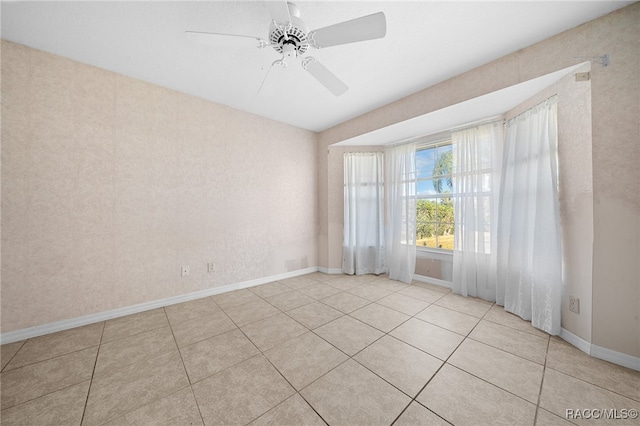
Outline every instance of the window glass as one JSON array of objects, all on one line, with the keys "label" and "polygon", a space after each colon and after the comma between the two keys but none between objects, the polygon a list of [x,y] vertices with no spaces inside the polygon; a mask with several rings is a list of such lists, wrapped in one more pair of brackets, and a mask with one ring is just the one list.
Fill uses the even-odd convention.
[{"label": "window glass", "polygon": [[446,250],[453,250],[454,240],[454,212],[452,195],[454,186],[452,173],[453,163],[453,153],[451,141],[447,140],[424,147],[416,151],[417,191],[417,205],[416,224],[417,228],[416,243],[418,247],[432,248]]}]

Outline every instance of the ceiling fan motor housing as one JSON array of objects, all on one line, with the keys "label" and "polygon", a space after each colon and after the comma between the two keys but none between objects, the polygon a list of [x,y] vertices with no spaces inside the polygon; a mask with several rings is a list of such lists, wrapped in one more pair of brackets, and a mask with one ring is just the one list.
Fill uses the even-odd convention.
[{"label": "ceiling fan motor housing", "polygon": [[309,44],[307,36],[308,28],[304,22],[299,18],[300,14],[297,6],[292,3],[287,3],[289,10],[291,22],[289,23],[278,22],[276,26],[272,21],[269,30],[269,40],[275,51],[288,57],[295,57],[303,54],[309,49]]}]

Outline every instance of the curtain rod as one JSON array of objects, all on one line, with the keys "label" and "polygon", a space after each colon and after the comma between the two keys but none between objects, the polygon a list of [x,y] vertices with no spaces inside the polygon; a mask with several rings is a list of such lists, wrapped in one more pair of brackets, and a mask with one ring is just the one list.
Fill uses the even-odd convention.
[{"label": "curtain rod", "polygon": [[557,100],[558,94],[554,94],[533,106],[518,114],[505,122],[505,126],[506,125],[517,119],[523,115],[531,112],[531,111],[552,100]]},{"label": "curtain rod", "polygon": [[385,149],[404,144],[421,141],[428,142],[434,142],[441,138],[448,137],[453,132],[467,129],[483,125],[501,121],[504,122],[504,115],[498,115],[486,118],[462,125],[438,132],[419,136],[399,141],[384,145]]}]

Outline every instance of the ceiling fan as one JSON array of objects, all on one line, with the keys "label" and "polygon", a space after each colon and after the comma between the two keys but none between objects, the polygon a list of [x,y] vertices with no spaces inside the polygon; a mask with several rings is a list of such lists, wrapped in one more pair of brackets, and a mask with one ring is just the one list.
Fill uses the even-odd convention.
[{"label": "ceiling fan", "polygon": [[339,45],[375,39],[384,37],[386,33],[386,23],[385,14],[381,12],[346,21],[315,30],[309,31],[307,25],[302,21],[298,7],[293,3],[282,1],[265,1],[272,19],[269,28],[268,40],[253,36],[189,31],[184,32],[190,41],[197,44],[212,46],[230,46],[262,48],[270,47],[283,56],[272,63],[258,91],[259,94],[274,66],[287,67],[289,61],[300,57],[302,67],[331,92],[336,96],[340,96],[348,90],[348,86],[312,56],[303,57],[310,47],[318,49]]}]

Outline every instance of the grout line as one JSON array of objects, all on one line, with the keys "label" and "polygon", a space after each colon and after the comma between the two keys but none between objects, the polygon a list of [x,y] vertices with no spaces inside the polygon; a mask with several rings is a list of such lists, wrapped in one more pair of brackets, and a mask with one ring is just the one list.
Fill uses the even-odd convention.
[{"label": "grout line", "polygon": [[100,341],[96,352],[96,356],[90,380],[89,387],[87,391],[87,395],[85,399],[85,403],[83,409],[81,420],[80,424],[82,425],[86,412],[93,382],[95,374],[95,370],[96,368],[99,355],[102,344],[102,340],[104,335],[104,331],[106,327],[106,321],[103,321],[102,332],[101,330]]},{"label": "grout line", "polygon": [[[272,362],[264,353],[246,334],[239,326],[238,329],[251,344],[257,349],[259,353],[249,358],[251,359],[260,355],[265,359],[286,382],[294,391],[294,394],[289,396],[285,399],[258,416],[256,419],[250,420],[253,421],[263,416],[270,411],[277,407],[285,401],[292,397],[295,394],[298,394],[313,410],[320,417],[322,421],[328,424],[320,414],[316,410],[302,395],[296,388]],[[295,321],[295,320],[286,314],[285,312],[274,306],[275,308],[280,310],[280,312]],[[228,367],[213,375],[216,375],[226,370],[231,367]],[[299,336],[296,336],[292,338],[280,343],[285,343]],[[306,332],[312,331],[302,324],[295,322],[301,325],[309,331]],[[273,348],[271,346],[267,351]],[[229,316],[229,319],[233,322],[233,321]],[[256,295],[263,300],[260,296]],[[237,324],[234,323],[237,327]],[[243,360],[243,362],[247,360]],[[237,363],[236,365],[241,363]]]},{"label": "grout line", "polygon": [[543,370],[540,384],[539,389],[536,405],[536,408],[534,418],[534,425],[537,425],[538,413],[540,409],[540,403],[543,386],[544,382],[544,378],[546,373],[546,366],[549,348],[550,346],[550,338],[548,338],[547,343],[547,345],[545,353],[545,358],[543,366]]},{"label": "grout line", "polygon": [[585,383],[585,384],[599,388],[604,391],[612,393],[629,400],[635,402],[640,402],[640,400],[634,398],[603,386],[573,375],[567,372],[551,367],[547,366],[545,370],[548,369],[559,373],[565,375],[574,379]]},{"label": "grout line", "polygon": [[[165,310],[164,312],[168,323],[168,327],[172,334],[172,336],[176,345],[176,349],[181,359],[182,365],[189,383],[187,386],[183,387],[165,395],[160,396],[147,402],[146,404],[136,407],[131,410],[121,414],[114,418],[108,419],[108,422],[126,416],[126,415],[151,404],[162,399],[170,396],[185,389],[190,386],[189,376],[186,371],[179,348],[178,349],[177,344],[171,325]],[[130,337],[137,336],[141,334],[157,330],[163,327],[159,327],[150,329],[141,333],[133,334],[133,335],[107,342],[104,344],[109,344],[115,341]],[[157,354],[156,354],[153,356],[162,356]],[[124,365],[130,365],[129,363]],[[196,407],[197,405],[197,399],[196,401]],[[193,394],[193,390],[191,389],[191,390]],[[164,306],[162,309],[164,310]],[[100,346],[102,346],[102,342]],[[84,419],[84,412],[83,417]],[[95,366],[94,369],[95,372]],[[195,394],[194,397],[195,400]]]},{"label": "grout line", "polygon": [[[275,346],[270,347],[264,351],[259,348],[246,334],[244,331],[211,296],[207,296],[220,310],[236,328],[198,341],[190,344],[191,345],[210,339],[223,334],[239,330],[246,339],[257,349],[258,353],[246,359],[242,360],[200,380],[204,380],[219,374],[228,369],[259,355],[266,359],[269,363],[295,392],[256,418],[259,418],[271,411],[296,394],[300,396],[325,423],[328,423],[313,406],[304,397],[301,392],[305,389],[350,360],[355,361],[358,365],[363,367],[410,399],[408,403],[393,421],[392,424],[396,422],[414,402],[445,421],[449,422],[444,418],[416,399],[425,390],[430,383],[440,372],[445,365],[455,368],[488,384],[512,395],[528,403],[533,405],[532,402],[514,393],[469,372],[462,368],[458,367],[448,362],[453,355],[467,339],[484,344],[505,353],[516,356],[522,359],[540,366],[540,364],[509,351],[492,345],[470,337],[473,331],[485,320],[493,324],[535,337],[545,338],[544,337],[486,318],[489,313],[496,304],[494,302],[491,306],[480,318],[472,316],[478,320],[468,333],[463,335],[436,324],[430,322],[417,317],[421,313],[452,292],[443,293],[441,297],[432,302],[428,302],[400,292],[410,286],[421,287],[418,285],[410,284],[396,290],[385,290],[391,293],[374,301],[364,298],[368,303],[348,313],[345,313],[322,301],[329,297],[343,293],[362,298],[348,291],[377,281],[371,280],[366,282],[358,283],[358,285],[345,290],[338,287],[332,286],[325,281],[321,281],[310,277],[309,279],[315,281],[312,285],[320,284],[330,286],[339,292],[321,299],[310,298],[314,300],[308,303],[318,302],[335,310],[341,315],[313,329],[311,329],[298,321],[287,312],[308,305],[304,304],[286,311],[276,306],[263,297],[255,293],[250,288],[246,288],[260,300],[265,302],[277,309],[279,313],[263,318],[258,319],[242,326],[242,327],[271,318],[276,315],[283,314],[297,323],[303,326],[307,331],[299,335],[277,341]],[[368,367],[355,359],[356,356],[378,342],[387,335],[409,346],[442,362],[440,365],[416,394],[412,397]],[[309,332],[318,337],[335,349],[346,355],[346,359],[335,366],[300,389],[298,391],[284,375],[271,361],[264,353],[278,347]],[[462,340],[458,343],[448,356],[443,360],[403,340],[390,334],[413,318],[428,324],[461,336]],[[319,328],[346,316],[360,322],[382,333],[379,337],[362,348],[352,355],[346,354],[338,347],[315,332]],[[408,316],[406,319],[387,332],[380,330],[365,322],[351,315],[359,310],[372,305],[373,304],[384,307]],[[636,401],[634,399],[599,385],[580,378],[568,373],[547,366],[552,337],[546,335],[547,341],[542,373],[537,400],[535,404],[534,425],[538,420],[538,414],[541,409],[540,404],[544,381],[547,369],[559,372],[586,383],[621,396],[632,401]],[[411,315],[388,306],[377,303],[381,300],[393,294],[399,294],[414,300],[429,304],[426,307]],[[102,321],[102,328],[95,360],[84,405],[81,422],[84,420],[94,380],[97,363],[102,345],[148,332],[158,329],[160,326],[138,333],[116,339],[109,342],[103,342],[107,321]],[[187,376],[192,395],[196,403],[200,417],[204,424],[204,419],[194,392],[193,387],[195,383],[191,383],[181,351],[177,344],[171,321],[170,322],[165,308],[162,309],[172,334],[174,342],[179,354],[186,377]],[[25,339],[20,347],[14,354],[2,370],[4,372],[11,362],[24,348],[26,344],[30,339]],[[37,363],[46,361],[77,352],[85,350],[90,348],[84,348],[34,363],[28,364],[19,368],[23,368]],[[147,403],[143,407],[168,396],[185,389],[184,387],[170,394],[161,397]],[[298,288],[290,287],[283,283],[281,283],[289,289],[285,292],[294,291],[307,295]],[[444,306],[436,305],[456,313],[468,315],[464,312]],[[228,307],[227,309],[231,309],[253,302],[249,301],[235,306]],[[137,408],[119,416],[121,417],[142,407]],[[75,383],[63,389],[79,384]],[[279,296],[277,294],[266,297],[270,297]],[[51,393],[57,392],[62,389],[58,389]],[[41,395],[34,399],[47,395]],[[25,401],[19,405],[30,401]],[[309,286],[301,287],[303,289]]]},{"label": "grout line", "polygon": [[[9,365],[11,362],[18,354],[22,349],[29,339],[29,338],[24,340],[18,349],[11,357],[7,363],[5,365],[0,372],[5,372],[5,370]],[[6,370],[9,371],[14,370],[12,369],[10,370]]]},{"label": "grout line", "polygon": [[[439,417],[450,423],[449,421],[445,419],[437,413],[436,412],[431,410],[427,407],[421,404],[420,403],[417,399],[417,398],[437,375],[445,365],[449,365],[455,368],[457,367],[447,363],[450,358],[458,349],[471,333],[484,317],[486,315],[486,311],[485,313],[478,321],[474,326],[469,332],[467,335],[463,336],[463,338],[460,342],[452,351],[449,355],[443,362],[440,366],[434,373],[420,390],[416,394],[405,408],[394,421],[394,424],[402,414],[411,404],[411,403],[415,402],[421,405],[438,416]],[[440,358],[438,358],[431,354],[427,354],[433,356],[436,358],[440,360]],[[417,316],[418,314],[423,311],[421,311],[416,314]],[[420,318],[416,318],[416,319],[420,320]],[[416,348],[417,349],[421,350],[422,349]],[[488,309],[487,312],[489,311]],[[413,318],[416,316],[412,317]]]},{"label": "grout line", "polygon": [[[2,373],[8,373],[8,372],[20,369],[40,363],[53,360],[61,357],[82,351],[93,347],[100,346],[101,343],[94,344],[76,349],[46,358],[34,361],[28,363],[15,368],[7,369],[9,362],[2,371]],[[37,336],[32,338],[26,339],[20,350],[24,348],[28,340],[32,340],[43,336]],[[76,328],[91,326],[98,324],[105,321],[103,321],[97,323],[81,326]],[[58,333],[74,330],[74,329],[63,330]],[[16,354],[10,359],[12,360],[17,355],[17,351]],[[48,335],[42,335],[45,336],[50,336]]]}]

